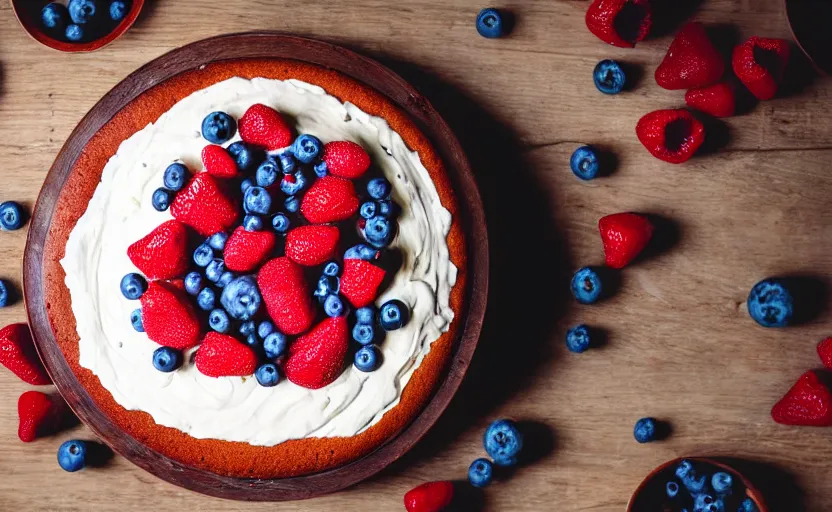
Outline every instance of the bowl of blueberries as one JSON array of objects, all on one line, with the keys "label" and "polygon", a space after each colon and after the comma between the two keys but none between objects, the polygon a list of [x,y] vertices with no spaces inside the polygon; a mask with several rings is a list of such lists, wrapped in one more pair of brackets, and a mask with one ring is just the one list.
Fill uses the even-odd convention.
[{"label": "bowl of blueberries", "polygon": [[648,475],[633,494],[627,508],[628,512],[769,512],[760,492],[741,474],[726,464],[707,458],[693,457],[673,460],[661,465]]},{"label": "bowl of blueberries", "polygon": [[101,48],[112,42],[128,30],[136,20],[144,4],[144,0],[74,0],[54,1],[12,0],[11,3],[17,19],[31,37],[48,47],[65,52],[90,52]]}]

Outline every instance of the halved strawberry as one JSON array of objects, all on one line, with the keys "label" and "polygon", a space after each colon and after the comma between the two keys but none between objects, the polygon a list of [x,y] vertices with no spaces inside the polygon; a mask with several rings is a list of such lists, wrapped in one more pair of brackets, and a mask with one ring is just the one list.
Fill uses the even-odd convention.
[{"label": "halved strawberry", "polygon": [[322,159],[326,165],[326,169],[331,175],[349,179],[353,179],[360,178],[368,169],[371,163],[370,158],[366,151],[359,144],[349,141],[336,141],[325,144]]},{"label": "halved strawberry", "polygon": [[306,331],[313,323],[315,316],[315,310],[310,291],[301,266],[284,256],[273,259],[266,263],[260,270],[257,276],[257,283],[268,312],[270,316],[280,331],[289,335],[295,335]]},{"label": "halved strawberry", "polygon": [[729,117],[734,114],[736,107],[736,96],[734,86],[726,82],[721,82],[711,86],[688,90],[685,96],[685,101],[687,105],[700,111],[718,117]]},{"label": "halved strawberry", "polygon": [[386,274],[385,270],[365,260],[359,259],[345,259],[340,283],[341,292],[349,301],[354,307],[359,308],[366,306],[372,303],[378,295],[379,288],[383,281]]},{"label": "halved strawberry", "polygon": [[248,272],[253,270],[267,259],[271,254],[276,243],[276,235],[272,230],[254,231],[248,231],[241,227],[237,227],[227,241],[223,254],[225,265],[229,270],[240,272]]},{"label": "halved strawberry", "polygon": [[18,434],[21,441],[26,442],[33,442],[36,438],[50,435],[58,431],[64,415],[68,412],[68,408],[62,398],[58,395],[48,395],[38,391],[27,391],[20,396],[18,402],[19,427]]},{"label": "halved strawberry", "polygon": [[198,371],[204,375],[211,377],[236,376],[245,376],[253,374],[257,367],[258,359],[253,350],[235,338],[231,336],[215,332],[209,332],[202,341],[195,355],[195,364]]},{"label": "halved strawberry", "polygon": [[781,400],[772,408],[771,415],[775,422],[787,425],[816,426],[832,426],[832,391],[822,380],[819,373],[815,371],[810,371],[803,374],[800,378]]},{"label": "halved strawberry", "polygon": [[183,190],[177,194],[171,206],[170,210],[173,217],[183,223],[193,228],[203,236],[210,236],[221,231],[226,231],[238,221],[239,211],[235,202],[224,187],[218,182],[217,178],[203,172],[196,175]]},{"label": "halved strawberry", "polygon": [[594,0],[588,9],[585,18],[586,25],[591,32],[604,42],[619,47],[630,48],[634,47],[636,42],[643,40],[648,34],[652,25],[652,12],[649,0]]},{"label": "halved strawberry", "polygon": [[36,351],[28,325],[24,323],[15,323],[7,326],[0,330],[0,363],[11,371],[26,383],[33,385],[46,385],[52,383]]},{"label": "halved strawberry", "polygon": [[327,225],[307,225],[290,230],[287,235],[285,250],[285,255],[300,265],[313,266],[321,264],[334,257],[340,237],[339,227]]},{"label": "halved strawberry", "polygon": [[161,345],[183,350],[194,346],[199,343],[202,332],[198,316],[193,304],[186,292],[176,284],[164,281],[152,281],[141,298],[143,325],[148,338]]},{"label": "halved strawberry", "polygon": [[639,120],[636,129],[638,139],[649,152],[658,159],[675,164],[683,163],[691,158],[703,143],[705,139],[705,126],[689,112],[683,109],[677,110],[658,110],[647,114]]},{"label": "halved strawberry", "polygon": [[183,276],[189,268],[189,258],[187,252],[187,244],[188,232],[186,226],[176,220],[170,220],[161,224],[147,235],[128,247],[127,254],[133,264],[149,279],[170,279]]},{"label": "halved strawberry", "polygon": [[321,224],[346,220],[356,213],[359,206],[359,200],[352,182],[345,179],[333,176],[326,176],[314,182],[303,198],[300,210],[303,215],[310,223]]},{"label": "halved strawberry", "polygon": [[791,51],[790,44],[787,40],[780,39],[762,38],[754,36],[735,48],[732,57],[732,66],[736,75],[755,97],[761,100],[769,100],[775,96],[789,60]]},{"label": "halved strawberry", "polygon": [[624,267],[637,257],[650,241],[654,228],[652,224],[647,217],[637,214],[628,212],[604,216],[599,222],[599,229],[604,248],[606,263],[609,267],[619,269]]},{"label": "halved strawberry", "polygon": [[336,380],[343,370],[348,346],[348,327],[346,317],[328,317],[306,334],[298,338],[289,348],[288,358],[284,366],[284,370],[288,379],[295,384],[310,389],[317,389],[327,385]]},{"label": "halved strawberry", "polygon": [[255,104],[248,109],[238,121],[239,132],[243,141],[260,146],[270,151],[279,149],[289,146],[292,142],[292,132],[289,126],[277,111],[263,104]]},{"label": "halved strawberry", "polygon": [[703,25],[698,22],[689,22],[679,31],[670,46],[663,60],[655,72],[655,79],[659,86],[671,90],[697,88],[711,85],[720,80],[724,72],[725,64],[722,56],[713,45],[708,37]]},{"label": "halved strawberry", "polygon": [[201,155],[204,168],[206,173],[219,178],[233,178],[239,175],[236,163],[233,157],[229,154],[227,150],[221,146],[210,144],[204,147]]},{"label": "halved strawberry", "polygon": [[404,505],[407,512],[440,512],[444,510],[451,504],[454,494],[454,486],[452,482],[448,481],[435,481],[424,483],[412,489],[405,494],[404,499]]}]

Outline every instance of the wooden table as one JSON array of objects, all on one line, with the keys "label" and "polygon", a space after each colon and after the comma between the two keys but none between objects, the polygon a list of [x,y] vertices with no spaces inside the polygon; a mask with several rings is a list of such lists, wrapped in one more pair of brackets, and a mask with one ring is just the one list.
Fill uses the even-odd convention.
[{"label": "wooden table", "polygon": [[[256,29],[274,29],[339,42],[387,63],[431,99],[459,134],[478,175],[487,210],[493,254],[492,294],[483,339],[461,393],[428,437],[407,456],[372,480],[337,495],[299,503],[248,505],[207,498],[164,483],[117,456],[108,467],[70,475],[58,469],[54,453],[63,439],[90,436],[84,427],[26,445],[17,440],[16,398],[28,388],[5,370],[0,375],[0,509],[307,510],[397,510],[405,490],[427,479],[463,479],[469,462],[482,454],[481,433],[490,420],[505,415],[532,422],[537,433],[530,447],[539,457],[481,495],[486,510],[619,511],[648,470],[674,456],[697,454],[749,458],[763,486],[773,490],[786,511],[825,511],[832,497],[832,430],[779,427],[770,420],[769,408],[806,369],[819,366],[814,344],[829,333],[829,307],[807,325],[783,330],[762,330],[748,318],[743,301],[755,281],[773,274],[807,274],[828,287],[832,270],[832,209],[827,206],[832,185],[829,81],[796,78],[784,96],[727,121],[728,146],[678,167],[653,159],[635,139],[634,125],[649,110],[683,105],[683,93],[660,90],[651,77],[671,38],[666,34],[628,50],[607,47],[586,31],[582,18],[588,2],[543,0],[508,2],[519,19],[511,38],[487,41],[476,34],[473,21],[481,4],[465,0],[309,2],[152,0],[134,28],[114,45],[90,55],[57,54],[36,44],[20,30],[7,2],[0,3],[0,137],[3,164],[0,200],[16,199],[31,207],[52,159],[78,120],[106,91],[141,64],[180,45],[215,34]],[[627,210],[648,212],[667,218],[679,236],[674,246],[622,272],[621,288],[614,298],[596,306],[577,306],[568,296],[567,279],[575,268],[604,261],[595,224],[602,215]],[[689,3],[694,17],[717,29],[725,42],[752,35],[787,37],[780,0],[713,0]],[[591,71],[596,61],[611,57],[642,67],[643,77],[632,92],[605,98],[592,86]],[[579,143],[592,143],[614,152],[619,165],[611,176],[583,184],[568,169],[568,156]],[[603,348],[580,355],[568,354],[562,341],[566,328],[582,321],[608,332]],[[0,234],[0,275],[19,285],[26,230]],[[633,422],[646,414],[669,420],[674,434],[664,442],[638,446],[632,438]],[[0,311],[0,324],[25,320],[21,303]],[[669,35],[677,24],[669,23],[659,31]]]}]

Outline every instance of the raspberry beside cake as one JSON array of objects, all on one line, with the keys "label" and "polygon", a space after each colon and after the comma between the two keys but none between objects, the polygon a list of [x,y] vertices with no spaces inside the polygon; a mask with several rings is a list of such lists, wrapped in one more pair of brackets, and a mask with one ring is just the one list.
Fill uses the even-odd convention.
[{"label": "raspberry beside cake", "polygon": [[[91,141],[76,164],[61,195],[47,242],[44,273],[48,311],[55,335],[72,369],[103,411],[126,432],[153,449],[183,463],[222,474],[268,478],[298,475],[335,467],[365,455],[391,438],[418,414],[440,379],[460,319],[465,283],[464,246],[450,183],[435,151],[407,117],[382,96],[335,72],[290,61],[240,61],[219,63],[178,76],[144,93],[114,117]],[[275,191],[272,213],[298,207],[300,213],[291,213],[288,254],[267,249],[252,262],[249,242],[233,263],[257,279],[264,299],[255,319],[273,321],[290,339],[289,354],[277,360],[282,380],[274,387],[259,385],[251,367],[264,363],[265,355],[229,371],[225,361],[207,363],[209,348],[226,342],[235,351],[248,338],[236,329],[247,317],[237,318],[227,335],[208,335],[208,326],[197,326],[203,344],[186,350],[182,367],[166,374],[155,369],[151,357],[159,345],[131,326],[131,313],[140,303],[126,299],[118,288],[123,275],[139,271],[127,248],[175,217],[189,226],[188,258],[217,221],[225,231],[245,234],[243,211],[233,221],[218,214],[194,221],[179,197],[171,195],[172,209],[160,208],[153,191],[162,185],[165,167],[179,161],[198,177],[205,166],[222,182],[223,156],[213,159],[201,153],[207,144],[199,127],[209,112],[224,111],[238,122],[257,103],[278,110],[294,135],[311,134],[325,142],[354,141],[369,154],[372,175],[385,177],[392,185],[392,200],[402,211],[396,218],[397,232],[377,263],[356,251],[344,253],[359,241],[347,226],[370,227],[350,207],[343,216],[316,218],[315,199],[286,188],[299,202],[290,208],[284,193]],[[340,297],[351,312],[341,317],[335,304],[320,305],[311,295],[305,298],[316,310],[280,312],[272,297],[287,281],[285,266],[298,266],[311,294],[332,250],[315,245],[325,233],[292,233],[307,221],[338,222],[340,241],[336,258],[343,282]],[[344,366],[318,368],[320,358],[343,359],[343,351],[321,352],[328,337],[351,337],[355,310],[369,301],[379,306],[392,300],[400,301],[408,323],[377,340],[381,354],[379,368],[366,373],[352,364],[352,354],[359,346],[353,340]],[[388,273],[378,293],[367,298],[365,265],[384,269]],[[151,285],[155,297],[186,296],[199,312],[198,302],[175,282]],[[326,179],[307,172],[305,190],[325,188],[323,196],[335,194],[324,182],[334,179],[334,168]],[[178,333],[183,322],[168,326],[156,316],[154,339]],[[171,277],[184,278],[180,263],[163,266],[160,257],[150,264],[173,269]],[[355,179],[355,189],[366,199],[367,179]],[[243,137],[268,147],[271,141],[248,134],[242,126]],[[271,217],[262,216],[273,234]],[[258,205],[246,204],[247,210],[257,211]],[[230,335],[238,340],[214,341]],[[237,133],[224,147],[240,139]]]}]

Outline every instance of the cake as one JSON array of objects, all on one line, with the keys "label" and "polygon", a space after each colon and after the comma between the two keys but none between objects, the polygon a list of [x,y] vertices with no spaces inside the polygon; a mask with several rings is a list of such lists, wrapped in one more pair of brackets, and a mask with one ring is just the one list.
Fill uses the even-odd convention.
[{"label": "cake", "polygon": [[[439,156],[413,122],[384,96],[337,72],[294,61],[245,60],[216,63],[179,75],[146,91],[121,110],[91,139],[74,166],[60,196],[45,247],[44,276],[47,310],[53,331],[71,369],[100,409],[124,432],[150,448],[185,465],[229,476],[267,478],[298,476],[337,467],[364,456],[391,439],[417,416],[442,378],[463,312],[466,275],[465,245],[452,186]],[[388,332],[379,346],[384,358],[376,371],[366,373],[346,361],[334,380],[312,390],[284,378],[274,387],[260,386],[252,375],[211,377],[200,373],[193,361],[200,348],[186,349],[183,367],[169,373],[157,372],[150,360],[159,345],[131,326],[130,314],[139,304],[123,297],[118,284],[125,274],[139,271],[126,253],[132,244],[172,218],[170,210],[158,211],[151,206],[153,190],[161,185],[164,169],[173,162],[183,162],[194,174],[202,171],[201,151],[208,143],[200,132],[200,123],[208,113],[222,110],[238,120],[255,103],[277,109],[296,134],[311,133],[325,143],[346,140],[358,143],[369,155],[372,167],[392,184],[392,200],[402,210],[397,219],[398,232],[389,247],[400,257],[373,303],[377,306],[394,299],[404,302],[411,318],[403,328]],[[223,146],[239,140],[239,133]]]}]

